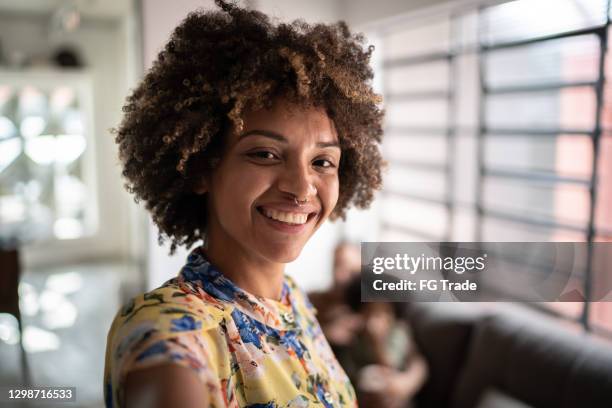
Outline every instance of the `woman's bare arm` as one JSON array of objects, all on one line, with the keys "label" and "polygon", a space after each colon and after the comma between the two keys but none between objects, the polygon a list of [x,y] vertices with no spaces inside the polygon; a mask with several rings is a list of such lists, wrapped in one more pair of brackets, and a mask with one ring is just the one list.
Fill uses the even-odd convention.
[{"label": "woman's bare arm", "polygon": [[120,406],[127,408],[200,408],[209,406],[209,394],[202,382],[191,369],[174,364],[166,364],[149,368],[137,370],[128,373],[125,386],[125,403]]}]

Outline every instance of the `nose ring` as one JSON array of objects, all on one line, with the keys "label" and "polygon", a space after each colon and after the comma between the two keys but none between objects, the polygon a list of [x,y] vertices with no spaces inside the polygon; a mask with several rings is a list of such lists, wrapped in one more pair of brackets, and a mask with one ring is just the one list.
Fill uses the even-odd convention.
[{"label": "nose ring", "polygon": [[305,204],[309,201],[308,198],[306,198],[303,200],[298,200],[297,196],[294,196],[294,201],[296,205],[301,206]]}]

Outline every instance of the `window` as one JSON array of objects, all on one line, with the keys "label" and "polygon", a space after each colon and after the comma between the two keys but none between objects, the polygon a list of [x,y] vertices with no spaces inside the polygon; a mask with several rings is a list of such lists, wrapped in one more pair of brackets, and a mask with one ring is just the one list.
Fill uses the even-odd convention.
[{"label": "window", "polygon": [[[611,87],[604,79],[612,74],[607,47],[609,35],[608,2],[603,0],[519,0],[490,6],[478,5],[418,19],[386,24],[375,31],[383,61],[381,67],[387,117],[383,154],[390,163],[383,194],[382,241],[574,241],[595,242],[612,240],[612,110],[609,101]],[[577,284],[583,288],[587,298],[565,303],[549,303],[540,305],[550,312],[579,322],[587,329],[612,333],[612,303],[595,302],[609,295],[598,289],[612,287],[611,279],[604,265],[611,260],[594,259],[590,254],[589,268]]]},{"label": "window", "polygon": [[28,242],[32,240],[61,240],[82,238],[94,234],[97,228],[97,216],[91,130],[91,110],[89,102],[91,95],[90,81],[87,74],[50,72],[3,72],[0,76],[0,178],[0,211],[1,239]]}]

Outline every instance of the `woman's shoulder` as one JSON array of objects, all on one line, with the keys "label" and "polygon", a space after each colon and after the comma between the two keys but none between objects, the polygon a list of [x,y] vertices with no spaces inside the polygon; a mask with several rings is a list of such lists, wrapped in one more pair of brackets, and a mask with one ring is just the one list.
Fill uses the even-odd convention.
[{"label": "woman's shoulder", "polygon": [[184,332],[205,331],[217,328],[220,324],[231,312],[231,306],[216,299],[189,282],[178,282],[175,278],[155,289],[138,295],[130,299],[117,313],[109,331],[109,339],[119,343],[127,337],[139,336],[172,337]]},{"label": "woman's shoulder", "polygon": [[122,392],[125,379],[128,372],[163,364],[177,364],[193,370],[206,383],[215,380],[221,362],[218,355],[224,353],[219,341],[222,337],[223,320],[229,318],[233,308],[231,304],[223,303],[204,292],[197,286],[189,282],[180,282],[175,278],[156,289],[133,297],[117,312],[108,334],[105,364],[105,396],[118,402],[122,397],[116,393]]}]

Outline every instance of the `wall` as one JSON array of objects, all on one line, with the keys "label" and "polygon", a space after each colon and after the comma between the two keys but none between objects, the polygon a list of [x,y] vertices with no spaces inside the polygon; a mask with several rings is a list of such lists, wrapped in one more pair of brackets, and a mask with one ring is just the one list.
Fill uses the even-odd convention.
[{"label": "wall", "polygon": [[388,0],[381,1],[361,0],[341,0],[342,17],[351,25],[356,26],[362,26],[377,20],[381,20],[422,9],[442,4],[451,3],[449,0]]},{"label": "wall", "polygon": [[284,21],[289,21],[297,19],[302,19],[308,22],[320,22],[329,23],[334,22],[341,18],[342,14],[341,0],[313,0],[309,1],[283,0],[252,0],[250,3],[252,8],[262,11],[272,17],[276,17]]}]

